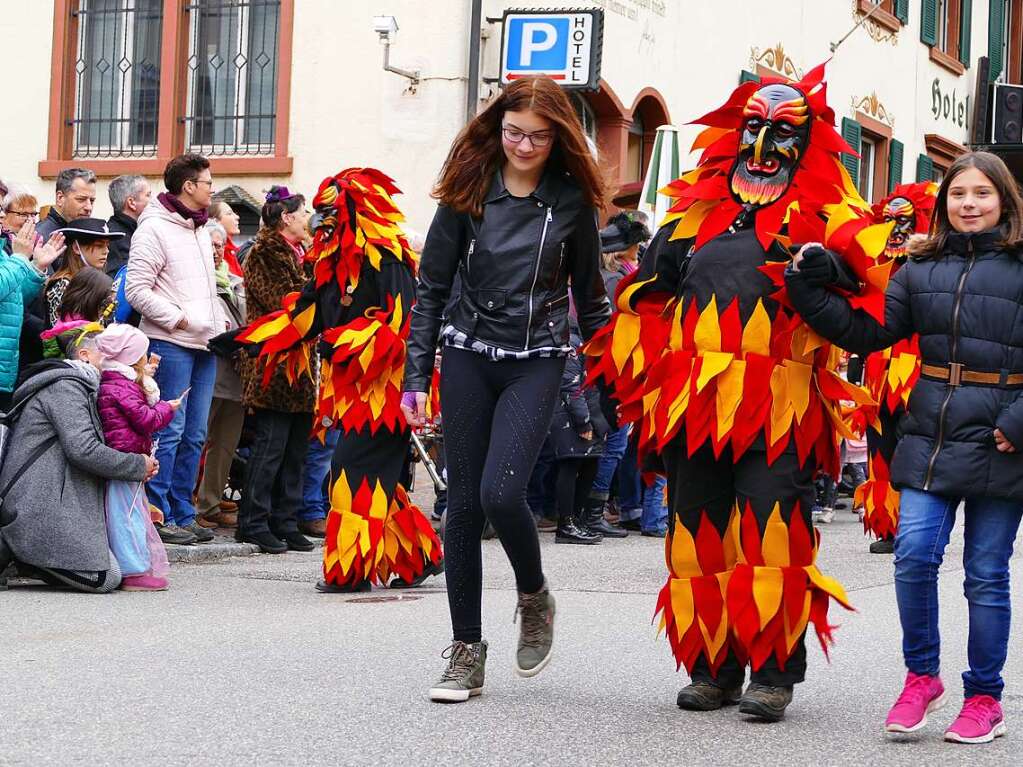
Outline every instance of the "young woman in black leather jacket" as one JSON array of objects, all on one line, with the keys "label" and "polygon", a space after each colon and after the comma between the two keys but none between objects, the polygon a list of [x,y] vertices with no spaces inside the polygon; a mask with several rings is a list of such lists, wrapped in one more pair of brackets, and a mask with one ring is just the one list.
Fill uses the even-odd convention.
[{"label": "young woman in black leather jacket", "polygon": [[947,741],[985,743],[1007,732],[1000,704],[1009,632],[1009,561],[1023,512],[1023,311],[1023,199],[1002,160],[981,151],[961,156],[950,168],[938,192],[929,238],[912,250],[914,257],[894,275],[887,291],[883,326],[830,289],[840,278],[837,260],[820,246],[804,245],[785,275],[789,298],[807,323],[821,335],[852,352],[865,353],[884,348],[915,333],[920,334],[921,374],[898,426],[899,441],[891,465],[892,482],[901,489],[900,521],[895,540],[895,587],[903,633],[903,655],[908,672],[904,687],[884,723],[887,732],[910,733],[926,726],[927,714],[944,704],[945,692],[939,673],[937,574],[960,504],[965,502],[965,594],[969,604],[968,671],[962,674],[965,700],[961,713],[944,734]]},{"label": "young woman in black leather jacket", "polygon": [[440,201],[422,254],[417,301],[412,314],[402,405],[412,425],[423,423],[438,339],[443,349],[440,382],[449,488],[445,551],[453,640],[444,656],[449,662],[441,680],[429,690],[432,700],[461,701],[481,692],[487,646],[481,635],[482,557],[480,539],[486,518],[492,523],[515,571],[521,626],[515,670],[524,677],[538,674],[550,659],[555,605],[542,571],[536,526],[525,498],[527,482],[550,425],[566,355],[570,354],[568,318],[571,292],[583,337],[587,339],[610,318],[610,306],[601,277],[596,210],[606,202],[602,181],[573,108],[565,93],[549,78],[518,79],[467,126],[452,146],[433,195]]}]

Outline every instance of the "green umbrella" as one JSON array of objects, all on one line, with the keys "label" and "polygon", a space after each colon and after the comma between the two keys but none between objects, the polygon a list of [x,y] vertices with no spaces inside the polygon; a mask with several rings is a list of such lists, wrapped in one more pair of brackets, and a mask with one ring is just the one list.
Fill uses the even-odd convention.
[{"label": "green umbrella", "polygon": [[679,130],[673,125],[664,125],[657,128],[654,145],[639,201],[639,209],[651,215],[650,231],[657,231],[671,204],[671,199],[657,191],[678,178],[680,174]]}]

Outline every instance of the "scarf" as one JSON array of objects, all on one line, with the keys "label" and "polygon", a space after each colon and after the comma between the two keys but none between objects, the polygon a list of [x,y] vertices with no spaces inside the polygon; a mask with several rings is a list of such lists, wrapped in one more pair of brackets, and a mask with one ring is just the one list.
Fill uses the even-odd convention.
[{"label": "scarf", "polygon": [[195,229],[199,229],[205,225],[208,219],[208,211],[204,209],[196,211],[186,206],[178,197],[167,192],[163,192],[158,195],[158,199],[167,210],[179,214],[186,220],[192,221]]}]

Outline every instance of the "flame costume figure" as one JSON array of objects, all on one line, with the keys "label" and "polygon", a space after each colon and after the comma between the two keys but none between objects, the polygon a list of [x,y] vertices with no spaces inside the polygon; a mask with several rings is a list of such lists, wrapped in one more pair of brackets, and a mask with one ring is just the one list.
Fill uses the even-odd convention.
[{"label": "flame costume figure", "polygon": [[403,218],[391,196],[399,192],[390,178],[375,169],[349,169],[323,181],[314,199],[313,240],[314,277],[301,293],[288,294],[280,311],[264,316],[241,331],[234,341],[265,360],[266,381],[277,365],[283,365],[290,380],[314,373],[310,340],[320,336],[319,395],[314,429],[322,436],[328,427],[342,430],[334,461],[334,479],[324,547],[323,580],[316,587],[322,591],[363,591],[396,575],[397,583],[410,585],[443,570],[441,543],[421,511],[412,503],[400,479],[412,436],[399,405],[411,306],[414,302],[417,259],[399,225]]},{"label": "flame costume figure", "polygon": [[[656,606],[678,665],[684,665],[694,682],[679,693],[679,707],[707,710],[738,701],[743,712],[769,720],[780,719],[806,669],[804,635],[811,622],[825,652],[832,636],[827,613],[831,599],[851,610],[843,587],[816,566],[819,537],[812,525],[813,477],[819,469],[838,472],[838,434],[850,436],[840,401],[871,404],[865,392],[834,373],[840,353],[805,325],[788,303],[782,277],[794,243],[823,242],[842,255],[854,306],[881,315],[888,268],[878,261],[891,226],[874,224],[840,160],[840,153],[852,151],[835,131],[821,64],[798,82],[776,78],[740,85],[724,105],[694,122],[706,126],[693,146],[702,153],[697,167],[661,191],[675,200],[636,274],[619,284],[613,321],[590,342],[591,379],[602,383],[617,402],[621,420],[635,423],[641,455],[659,454],[667,473],[670,512],[665,552],[669,574]],[[751,686],[741,693],[747,664],[752,669]]]},{"label": "flame costume figure", "polygon": [[[889,466],[897,443],[896,434],[897,423],[903,413],[913,386],[920,375],[920,359],[917,336],[898,342],[895,346],[869,355],[864,362],[863,384],[877,405],[859,408],[853,418],[858,431],[866,431],[868,450],[867,481],[855,490],[855,505],[864,508],[863,524],[865,532],[888,544],[870,548],[876,552],[890,552],[898,524],[899,495],[890,482]],[[875,220],[892,226],[880,263],[891,262],[893,274],[908,258],[907,242],[914,233],[927,233],[935,202],[937,185],[931,181],[896,186],[894,192],[873,207],[872,214]]]}]

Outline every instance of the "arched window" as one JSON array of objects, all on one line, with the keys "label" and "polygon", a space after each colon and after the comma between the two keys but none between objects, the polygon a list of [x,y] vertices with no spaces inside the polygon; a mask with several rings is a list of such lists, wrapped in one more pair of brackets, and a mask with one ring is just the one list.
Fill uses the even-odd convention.
[{"label": "arched window", "polygon": [[582,125],[585,135],[595,142],[597,138],[597,120],[595,111],[586,99],[580,93],[574,92],[571,95],[571,100]]},{"label": "arched window", "polygon": [[645,128],[642,116],[635,114],[628,129],[628,150],[624,182],[642,181],[645,170],[644,166],[645,148],[644,144],[645,138]]}]

